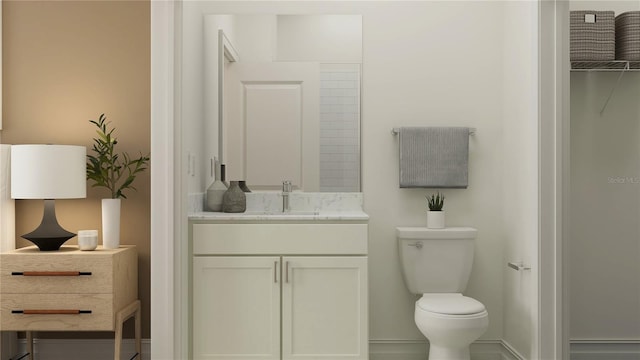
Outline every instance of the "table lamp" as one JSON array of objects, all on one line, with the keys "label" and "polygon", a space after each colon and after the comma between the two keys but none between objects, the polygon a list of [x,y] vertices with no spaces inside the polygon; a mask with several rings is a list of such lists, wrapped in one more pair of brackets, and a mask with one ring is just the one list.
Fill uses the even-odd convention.
[{"label": "table lamp", "polygon": [[44,199],[44,212],[41,224],[34,231],[21,236],[34,243],[42,251],[57,251],[63,243],[77,235],[62,228],[57,221],[55,213],[55,199],[86,198],[86,147],[69,145],[12,145],[11,150],[11,198],[16,199]]}]

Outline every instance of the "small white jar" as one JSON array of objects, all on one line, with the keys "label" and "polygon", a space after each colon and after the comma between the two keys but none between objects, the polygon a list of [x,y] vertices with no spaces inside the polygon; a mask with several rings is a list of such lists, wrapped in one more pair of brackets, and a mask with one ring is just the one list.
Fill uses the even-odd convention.
[{"label": "small white jar", "polygon": [[96,249],[98,244],[98,230],[78,230],[78,245],[80,250],[87,251],[91,251]]}]

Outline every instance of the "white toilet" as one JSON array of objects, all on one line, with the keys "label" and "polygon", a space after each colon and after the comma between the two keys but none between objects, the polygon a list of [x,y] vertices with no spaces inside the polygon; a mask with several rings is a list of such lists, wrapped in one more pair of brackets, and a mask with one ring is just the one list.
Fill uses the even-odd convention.
[{"label": "white toilet", "polygon": [[469,345],[485,332],[489,323],[488,314],[483,304],[476,300],[462,295],[470,275],[473,261],[474,246],[477,230],[469,227],[459,227],[439,229],[432,229],[416,227],[397,227],[396,231],[399,247],[399,253],[405,282],[410,292],[423,295],[415,304],[415,321],[417,326],[430,342],[429,360],[470,360]]}]

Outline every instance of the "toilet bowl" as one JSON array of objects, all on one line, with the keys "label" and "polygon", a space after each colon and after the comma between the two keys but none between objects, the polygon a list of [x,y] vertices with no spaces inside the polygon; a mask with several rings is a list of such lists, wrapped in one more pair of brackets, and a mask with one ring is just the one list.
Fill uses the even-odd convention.
[{"label": "toilet bowl", "polygon": [[469,345],[476,340],[487,330],[489,322],[488,313],[482,303],[470,297],[463,296],[462,292],[466,287],[471,272],[474,249],[474,240],[477,233],[476,229],[466,227],[437,229],[401,227],[396,229],[404,280],[410,292],[422,296],[415,304],[414,317],[416,325],[429,342],[429,360],[470,360]]},{"label": "toilet bowl", "polygon": [[470,360],[469,345],[483,334],[488,327],[489,320],[487,311],[481,303],[474,299],[457,294],[426,294],[416,302],[414,319],[418,328],[429,341],[429,360]]}]

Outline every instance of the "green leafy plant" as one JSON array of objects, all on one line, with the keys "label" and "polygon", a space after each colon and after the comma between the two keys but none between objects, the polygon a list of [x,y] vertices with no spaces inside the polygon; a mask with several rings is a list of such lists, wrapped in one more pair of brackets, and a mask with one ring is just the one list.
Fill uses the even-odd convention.
[{"label": "green leafy plant", "polygon": [[87,155],[87,179],[95,181],[92,187],[104,187],[109,190],[113,199],[122,198],[126,198],[123,191],[127,189],[137,190],[132,184],[138,174],[146,170],[150,159],[149,155],[143,156],[133,159],[125,152],[119,154],[114,151],[118,141],[113,135],[115,128],[108,129],[109,122],[106,121],[106,116],[102,113],[98,120],[88,120],[99,128],[96,131],[98,137],[94,138],[93,149],[94,155]]},{"label": "green leafy plant", "polygon": [[430,196],[427,195],[425,196],[428,202],[428,206],[431,211],[442,211],[444,204],[445,196],[442,194],[438,192],[437,194],[433,194]]}]

